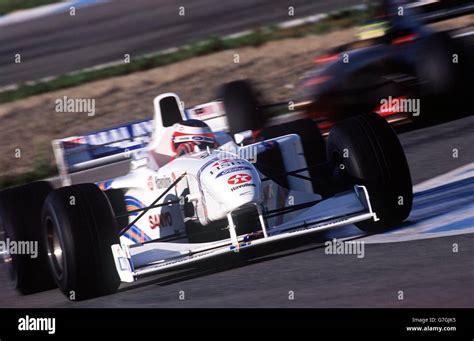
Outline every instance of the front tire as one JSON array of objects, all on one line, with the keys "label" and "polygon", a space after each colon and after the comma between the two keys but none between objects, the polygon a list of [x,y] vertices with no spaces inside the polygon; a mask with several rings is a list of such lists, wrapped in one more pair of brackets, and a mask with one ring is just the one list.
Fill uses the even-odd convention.
[{"label": "front tire", "polygon": [[262,129],[265,123],[265,120],[260,105],[259,97],[251,84],[248,80],[236,80],[228,83],[222,86],[219,92],[221,94],[228,123],[230,135],[233,135],[237,133],[249,130],[256,131]]},{"label": "front tire", "polygon": [[368,232],[378,232],[400,223],[407,218],[411,210],[413,197],[411,177],[407,161],[402,147],[397,136],[391,127],[383,118],[376,114],[369,114],[352,117],[339,123],[331,129],[327,143],[327,149],[328,157],[334,165],[335,174],[351,185],[357,184],[366,186],[373,209],[380,220],[377,222],[367,221],[356,224],[361,229]]},{"label": "front tire", "polygon": [[59,288],[71,300],[82,300],[112,293],[117,290],[120,282],[115,266],[110,245],[119,243],[119,238],[112,208],[105,194],[95,184],[81,184],[58,189],[52,192],[48,197],[44,205],[42,218],[44,243],[48,252],[50,269]]}]

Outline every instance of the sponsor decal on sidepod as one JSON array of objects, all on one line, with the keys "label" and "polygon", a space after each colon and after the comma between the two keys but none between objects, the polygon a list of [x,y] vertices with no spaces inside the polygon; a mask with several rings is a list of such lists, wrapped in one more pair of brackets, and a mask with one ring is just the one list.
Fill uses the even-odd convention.
[{"label": "sponsor decal on sidepod", "polygon": [[251,183],[248,182],[252,181],[252,179],[251,175],[243,173],[240,173],[229,177],[227,181],[229,185],[233,185],[233,187],[231,187],[231,192],[241,189],[245,187],[255,187],[255,184]]}]

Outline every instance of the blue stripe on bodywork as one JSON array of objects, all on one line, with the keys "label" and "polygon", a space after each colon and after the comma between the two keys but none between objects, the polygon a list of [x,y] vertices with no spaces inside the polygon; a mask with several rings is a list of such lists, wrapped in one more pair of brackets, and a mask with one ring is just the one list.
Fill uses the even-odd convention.
[{"label": "blue stripe on bodywork", "polygon": [[128,196],[130,195],[126,196],[125,197],[125,203],[128,205],[132,205],[137,207],[138,208],[142,208],[146,206],[139,200],[132,196]]},{"label": "blue stripe on bodywork", "polygon": [[451,231],[465,229],[474,227],[474,218],[472,217],[468,217],[468,218],[444,225],[435,228],[424,232],[425,233],[434,233]]},{"label": "blue stripe on bodywork", "polygon": [[[129,196],[125,196],[125,202],[127,206],[132,206],[133,209],[137,209],[144,208],[145,206],[141,201],[136,198],[132,196],[128,195]],[[141,235],[143,234],[144,241],[149,241],[153,239],[150,237],[142,230],[135,225],[134,225],[130,228],[130,232],[133,232],[134,234]],[[135,239],[130,233],[129,235],[128,231],[123,235],[126,237],[131,240],[135,243],[139,243],[142,241]],[[130,214],[130,216],[134,216],[138,215],[138,212]]]}]

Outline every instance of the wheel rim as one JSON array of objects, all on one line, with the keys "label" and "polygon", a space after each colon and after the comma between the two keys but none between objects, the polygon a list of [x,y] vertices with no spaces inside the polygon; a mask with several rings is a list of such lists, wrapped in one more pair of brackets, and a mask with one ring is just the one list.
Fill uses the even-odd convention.
[{"label": "wheel rim", "polygon": [[49,259],[53,269],[57,277],[60,278],[62,275],[64,267],[64,261],[63,248],[62,248],[59,236],[57,229],[55,225],[49,216],[46,220],[47,244],[47,250]]},{"label": "wheel rim", "polygon": [[[9,275],[11,280],[16,283],[17,279],[17,275],[16,270],[13,263],[13,258],[11,254],[9,252],[8,248],[5,250],[1,250],[0,257],[0,263],[4,263],[7,266]],[[3,222],[0,218],[0,229],[1,239],[4,243],[4,245],[7,245],[6,240],[11,239],[3,225]]]}]

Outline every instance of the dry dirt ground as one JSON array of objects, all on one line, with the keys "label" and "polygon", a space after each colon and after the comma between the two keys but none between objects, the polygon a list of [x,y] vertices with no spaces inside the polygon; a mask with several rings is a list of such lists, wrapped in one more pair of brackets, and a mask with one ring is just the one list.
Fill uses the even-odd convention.
[{"label": "dry dirt ground", "polygon": [[[321,35],[271,42],[257,48],[251,47],[221,52],[176,63],[171,65],[129,75],[95,82],[76,87],[48,93],[0,105],[0,177],[22,173],[31,170],[36,160],[46,160],[54,162],[50,141],[57,138],[83,134],[89,131],[142,118],[150,117],[152,113],[152,99],[158,94],[170,91],[178,93],[187,106],[198,104],[214,98],[218,88],[222,83],[237,79],[250,78],[256,80],[256,85],[265,94],[265,98],[271,101],[287,100],[291,94],[291,85],[295,83],[301,74],[312,67],[312,56],[319,51],[354,40],[357,29],[353,28]],[[55,111],[55,101],[65,96],[69,98],[95,99],[96,115],[90,118],[86,113],[59,113]],[[436,25],[443,29],[465,26],[474,23],[474,15],[463,17]],[[239,53],[240,63],[234,63],[235,53]],[[15,158],[16,149],[21,149],[21,158]]]}]

